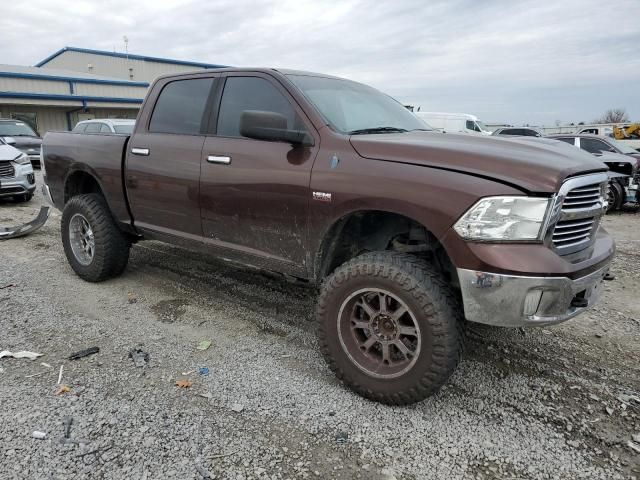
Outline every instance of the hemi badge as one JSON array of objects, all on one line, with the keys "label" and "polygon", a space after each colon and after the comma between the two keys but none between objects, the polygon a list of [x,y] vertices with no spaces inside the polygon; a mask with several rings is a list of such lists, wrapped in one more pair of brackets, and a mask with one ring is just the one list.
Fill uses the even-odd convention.
[{"label": "hemi badge", "polygon": [[330,193],[313,191],[313,199],[318,201],[327,202],[331,202],[332,200],[332,194]]}]

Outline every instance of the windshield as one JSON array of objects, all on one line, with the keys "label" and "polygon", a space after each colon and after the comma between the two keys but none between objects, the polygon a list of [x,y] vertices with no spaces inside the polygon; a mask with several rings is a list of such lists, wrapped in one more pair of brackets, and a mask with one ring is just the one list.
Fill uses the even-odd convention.
[{"label": "windshield", "polygon": [[114,125],[114,127],[115,133],[120,134],[131,134],[133,131],[134,126],[133,124],[129,124],[123,125],[125,124],[121,125]]},{"label": "windshield", "polygon": [[476,120],[476,122],[475,122],[479,127],[481,131],[490,131],[489,128],[484,125],[482,121]]},{"label": "windshield", "polygon": [[638,151],[627,145],[622,141],[621,141],[609,138],[611,139],[607,139],[607,141],[617,148],[620,152],[620,153],[627,154],[635,154],[639,153]]},{"label": "windshield", "polygon": [[20,121],[10,122],[5,121],[0,123],[0,136],[30,136],[37,137],[37,134],[25,123]]},{"label": "windshield", "polygon": [[289,79],[301,90],[306,97],[318,110],[331,127],[338,132],[347,134],[364,133],[390,133],[415,130],[432,130],[429,126],[394,99],[368,86],[347,80],[321,77],[298,75],[288,75]]}]

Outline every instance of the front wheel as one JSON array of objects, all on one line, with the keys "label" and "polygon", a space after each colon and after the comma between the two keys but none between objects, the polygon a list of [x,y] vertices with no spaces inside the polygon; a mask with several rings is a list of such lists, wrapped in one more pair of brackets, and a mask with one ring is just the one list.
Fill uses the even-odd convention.
[{"label": "front wheel", "polygon": [[74,197],[66,204],[62,216],[61,231],[64,250],[69,263],[76,274],[85,280],[92,282],[98,282],[121,274],[126,266],[129,257],[130,243],[124,234],[117,226],[103,197],[98,194],[87,194]]},{"label": "front wheel", "polygon": [[624,196],[624,189],[621,184],[615,181],[610,181],[608,187],[608,201],[607,212],[615,211],[621,209],[622,207]]},{"label": "front wheel", "polygon": [[462,318],[461,309],[454,293],[438,272],[423,260],[411,255],[392,252],[376,252],[362,255],[341,266],[324,282],[318,303],[317,316],[320,346],[328,365],[345,384],[364,397],[387,404],[410,404],[431,396],[450,378],[460,359],[463,347]]}]

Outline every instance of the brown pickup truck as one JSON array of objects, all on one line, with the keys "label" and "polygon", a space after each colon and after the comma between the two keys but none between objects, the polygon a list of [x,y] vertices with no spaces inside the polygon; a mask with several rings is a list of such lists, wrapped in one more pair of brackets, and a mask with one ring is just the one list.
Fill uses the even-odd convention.
[{"label": "brown pickup truck", "polygon": [[43,143],[45,194],[62,213],[62,245],[72,269],[83,279],[95,282],[119,275],[126,269],[131,244],[151,238],[198,249],[236,262],[287,274],[318,286],[317,322],[320,348],[330,367],[345,384],[368,398],[391,404],[408,404],[432,395],[449,379],[462,355],[465,320],[500,326],[518,327],[554,324],[572,318],[595,303],[615,249],[613,240],[599,224],[606,205],[607,168],[594,157],[578,150],[511,139],[437,133],[390,97],[357,82],[313,73],[266,69],[224,69],[161,77],[151,87],[131,136],[48,132]]}]

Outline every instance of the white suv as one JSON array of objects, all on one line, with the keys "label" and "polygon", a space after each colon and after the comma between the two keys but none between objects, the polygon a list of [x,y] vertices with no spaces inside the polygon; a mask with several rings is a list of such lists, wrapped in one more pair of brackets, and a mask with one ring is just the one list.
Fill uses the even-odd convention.
[{"label": "white suv", "polygon": [[132,134],[135,123],[135,120],[131,119],[94,119],[82,121],[77,123],[72,132],[92,134],[123,134],[128,135]]}]

